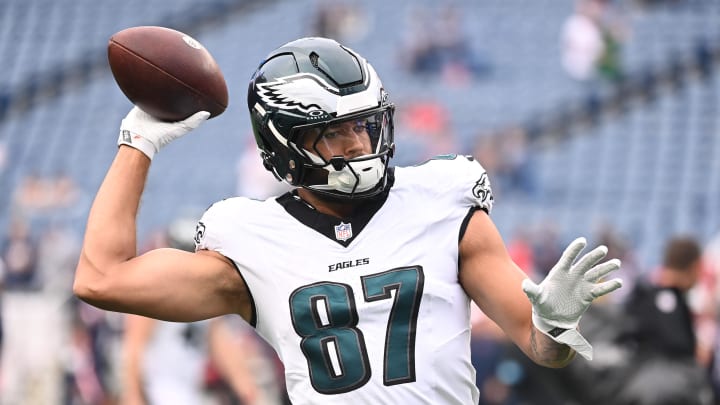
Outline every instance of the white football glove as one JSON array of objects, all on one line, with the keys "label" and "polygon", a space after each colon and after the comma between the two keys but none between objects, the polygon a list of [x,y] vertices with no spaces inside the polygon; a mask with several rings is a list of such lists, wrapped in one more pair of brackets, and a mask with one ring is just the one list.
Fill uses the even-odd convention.
[{"label": "white football glove", "polygon": [[580,319],[594,299],[614,291],[622,286],[622,281],[618,279],[601,282],[597,282],[611,272],[619,269],[621,262],[617,258],[598,264],[607,255],[607,247],[602,245],[589,252],[576,262],[576,259],[587,244],[585,238],[576,238],[566,249],[557,264],[552,268],[544,280],[538,285],[529,279],[523,280],[522,287],[532,304],[532,320],[536,328],[557,342],[568,345],[588,360],[592,359],[592,347],[577,329]]},{"label": "white football glove", "polygon": [[184,120],[176,122],[167,122],[159,120],[135,106],[134,106],[121,123],[120,131],[118,141],[118,145],[128,145],[141,151],[152,160],[154,156],[161,148],[177,138],[181,137],[196,128],[210,116],[210,112],[202,111],[198,112]]}]

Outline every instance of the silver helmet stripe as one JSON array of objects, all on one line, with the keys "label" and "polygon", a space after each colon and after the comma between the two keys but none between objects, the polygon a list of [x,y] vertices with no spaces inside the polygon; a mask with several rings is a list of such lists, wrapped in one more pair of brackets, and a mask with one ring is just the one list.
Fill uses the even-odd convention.
[{"label": "silver helmet stripe", "polygon": [[259,103],[255,103],[254,108],[254,109],[260,113],[260,115],[264,117],[267,113],[265,109]]},{"label": "silver helmet stripe", "polygon": [[288,142],[286,138],[276,129],[271,119],[269,122],[268,120],[268,127],[273,134],[280,143],[286,147],[288,147]]}]

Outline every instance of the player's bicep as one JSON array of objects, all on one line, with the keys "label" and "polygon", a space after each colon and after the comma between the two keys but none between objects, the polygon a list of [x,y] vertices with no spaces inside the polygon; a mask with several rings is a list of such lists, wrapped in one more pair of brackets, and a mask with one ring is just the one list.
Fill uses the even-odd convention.
[{"label": "player's bicep", "polygon": [[527,277],[510,257],[499,233],[486,212],[478,209],[471,217],[460,244],[460,281],[467,293],[486,315],[501,327],[512,340],[521,347],[525,347],[529,339],[529,332],[531,328],[531,306],[521,287],[522,280]]},{"label": "player's bicep", "polygon": [[245,291],[245,285],[233,265],[219,254],[212,252],[191,253],[174,249],[157,249],[117,265],[118,268],[108,271],[97,287],[94,304],[108,310],[131,313],[171,321],[193,321],[205,319],[224,314],[241,312],[242,308],[238,301]]}]

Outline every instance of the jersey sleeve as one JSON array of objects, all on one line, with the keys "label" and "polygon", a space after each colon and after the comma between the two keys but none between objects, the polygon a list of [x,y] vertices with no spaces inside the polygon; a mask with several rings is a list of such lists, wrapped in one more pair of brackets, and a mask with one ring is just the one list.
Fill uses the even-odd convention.
[{"label": "jersey sleeve", "polygon": [[222,200],[210,206],[205,212],[196,225],[195,239],[195,247],[196,251],[201,250],[208,250],[217,251],[222,254],[224,249],[223,243],[229,224],[225,213],[232,204],[232,200]]},{"label": "jersey sleeve", "polygon": [[480,163],[471,156],[457,155],[442,155],[430,160],[426,164],[436,167],[432,171],[436,177],[435,184],[447,196],[461,205],[469,207],[475,207],[484,210],[489,214],[492,210],[494,199],[490,181],[487,173]]},{"label": "jersey sleeve", "polygon": [[487,172],[477,160],[470,156],[462,156],[457,159],[462,162],[460,173],[458,178],[461,182],[460,187],[464,189],[463,198],[466,202],[483,210],[489,214],[492,210],[494,198],[490,181]]}]

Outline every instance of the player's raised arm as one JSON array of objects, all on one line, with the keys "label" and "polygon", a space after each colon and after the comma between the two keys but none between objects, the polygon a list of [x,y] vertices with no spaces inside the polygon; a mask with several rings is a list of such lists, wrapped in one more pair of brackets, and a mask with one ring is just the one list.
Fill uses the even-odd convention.
[{"label": "player's raised arm", "polygon": [[139,314],[162,319],[187,321],[206,318],[223,313],[240,311],[230,297],[235,296],[228,291],[243,287],[241,279],[227,259],[209,252],[191,253],[173,249],[159,249],[137,257],[136,221],[140,200],[153,155],[165,144],[187,133],[202,123],[208,116],[208,112],[200,112],[183,121],[172,123],[162,122],[135,107],[122,122],[119,140],[120,147],[95,198],[90,211],[86,232],[74,282],[74,293],[80,298],[103,309]]}]

